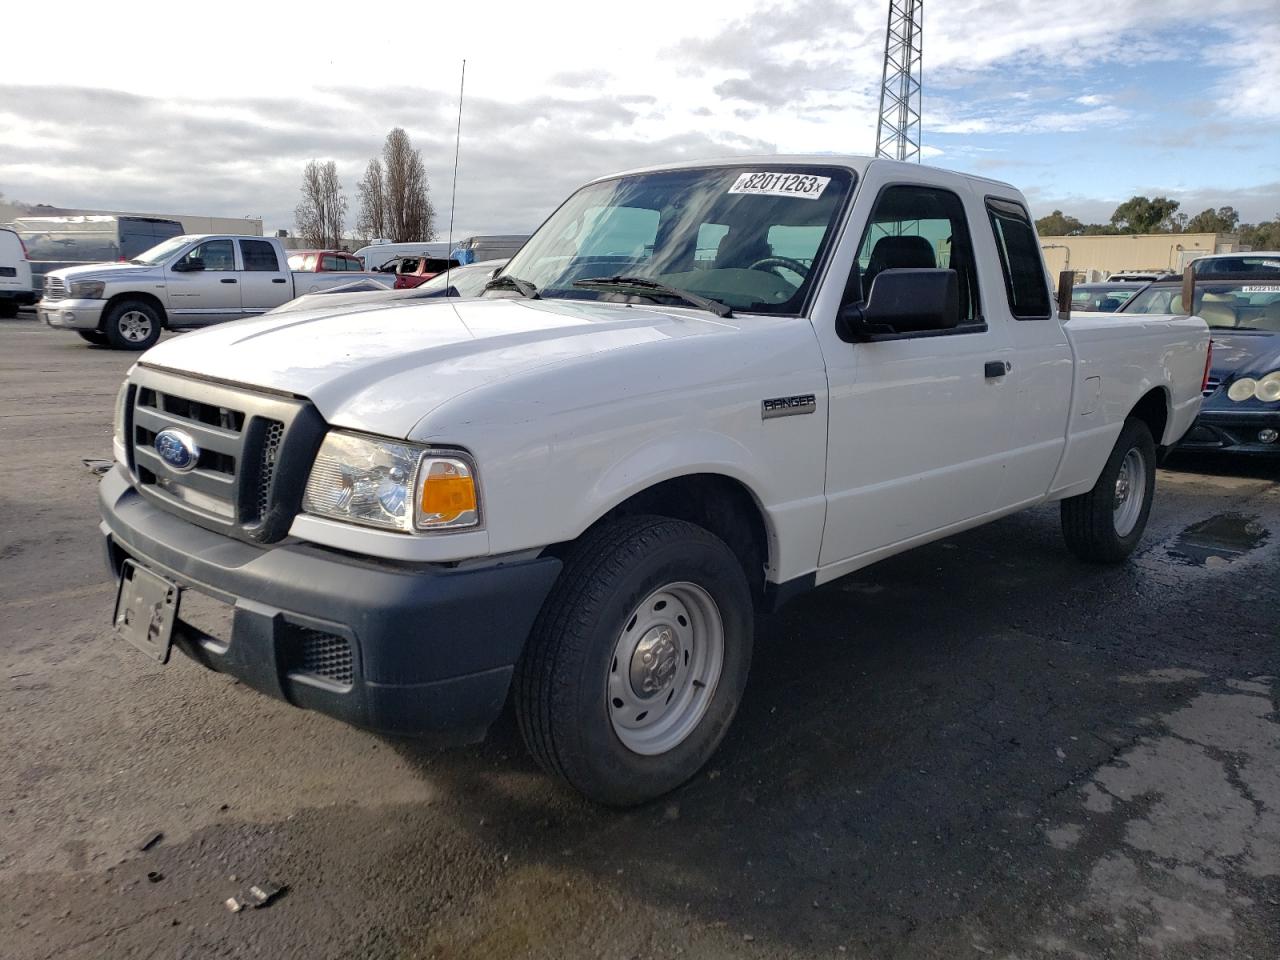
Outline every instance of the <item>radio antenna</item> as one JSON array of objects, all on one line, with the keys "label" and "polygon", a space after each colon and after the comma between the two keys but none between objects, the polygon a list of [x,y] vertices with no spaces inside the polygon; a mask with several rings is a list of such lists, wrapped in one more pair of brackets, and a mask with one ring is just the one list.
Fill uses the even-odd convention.
[{"label": "radio antenna", "polygon": [[454,224],[454,215],[456,207],[456,193],[460,148],[460,137],[465,79],[466,58],[462,60],[459,94],[457,124],[455,140],[455,160],[451,193],[451,202],[446,255],[446,286],[445,295],[447,296],[451,281],[452,247],[452,236]]}]

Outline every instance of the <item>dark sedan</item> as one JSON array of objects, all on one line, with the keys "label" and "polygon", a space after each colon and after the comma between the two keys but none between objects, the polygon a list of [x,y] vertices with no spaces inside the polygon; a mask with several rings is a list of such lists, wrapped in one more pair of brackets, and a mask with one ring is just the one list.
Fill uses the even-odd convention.
[{"label": "dark sedan", "polygon": [[[1214,277],[1196,281],[1194,311],[1210,325],[1213,343],[1212,365],[1204,392],[1204,402],[1198,419],[1179,445],[1179,449],[1280,455],[1280,282],[1271,277],[1237,275],[1231,279]],[[1125,313],[1183,313],[1182,282],[1153,282],[1120,309]]]}]

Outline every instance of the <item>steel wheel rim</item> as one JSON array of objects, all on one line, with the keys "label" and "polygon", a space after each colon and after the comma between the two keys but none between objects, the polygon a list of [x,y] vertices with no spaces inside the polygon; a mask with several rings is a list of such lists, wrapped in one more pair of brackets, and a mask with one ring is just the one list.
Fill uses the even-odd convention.
[{"label": "steel wheel rim", "polygon": [[118,328],[123,338],[130,342],[143,342],[152,334],[152,319],[140,311],[130,310],[121,315],[117,322]]},{"label": "steel wheel rim", "polygon": [[1125,537],[1136,527],[1142,509],[1145,496],[1147,466],[1138,448],[1132,448],[1126,454],[1117,477],[1113,506],[1113,525],[1118,536]]},{"label": "steel wheel rim", "polygon": [[606,698],[612,729],[625,748],[640,755],[656,756],[674,749],[699,726],[714,696],[724,663],[724,625],[717,606],[707,590],[690,582],[675,582],[655,589],[632,612],[616,640],[609,665]]}]

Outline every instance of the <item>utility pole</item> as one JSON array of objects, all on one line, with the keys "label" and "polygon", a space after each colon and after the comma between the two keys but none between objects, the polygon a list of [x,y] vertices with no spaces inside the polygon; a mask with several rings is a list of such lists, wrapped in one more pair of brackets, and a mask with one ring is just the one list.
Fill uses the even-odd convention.
[{"label": "utility pole", "polygon": [[921,130],[922,49],[923,0],[890,0],[887,26],[875,156],[906,161],[920,162]]}]

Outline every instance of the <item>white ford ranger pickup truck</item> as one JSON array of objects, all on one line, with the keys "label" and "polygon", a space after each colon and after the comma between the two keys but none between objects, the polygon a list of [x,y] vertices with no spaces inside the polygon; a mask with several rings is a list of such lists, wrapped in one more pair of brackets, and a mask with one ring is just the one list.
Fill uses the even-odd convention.
[{"label": "white ford ranger pickup truck", "polygon": [[277,698],[383,733],[478,740],[510,700],[528,746],[543,766],[595,801],[622,806],[655,797],[686,781],[708,760],[729,727],[747,682],[756,612],[888,556],[1046,501],[1060,501],[1066,545],[1087,562],[1120,562],[1136,548],[1152,504],[1158,452],[1176,443],[1197,416],[1210,344],[1205,322],[1192,316],[1077,315],[1062,324],[1024,197],[1006,184],[878,158],[793,156],[665,166],[602,178],[573,193],[477,298],[315,308],[221,325],[161,343],[138,360],[118,395],[113,468],[100,483],[102,530],[120,587],[114,621],[124,637],[163,662],[173,649]]},{"label": "white ford ranger pickup truck", "polygon": [[39,318],[50,327],[74,331],[91,344],[127,350],[143,350],[157,343],[163,328],[186,329],[262,314],[302,295],[368,278],[388,286],[394,278],[384,274],[352,272],[316,273],[292,272],[288,267],[287,254],[277,238],[228,235],[186,235],[168,239],[128,262],[95,264],[59,269],[45,275],[43,295],[38,307]]}]

